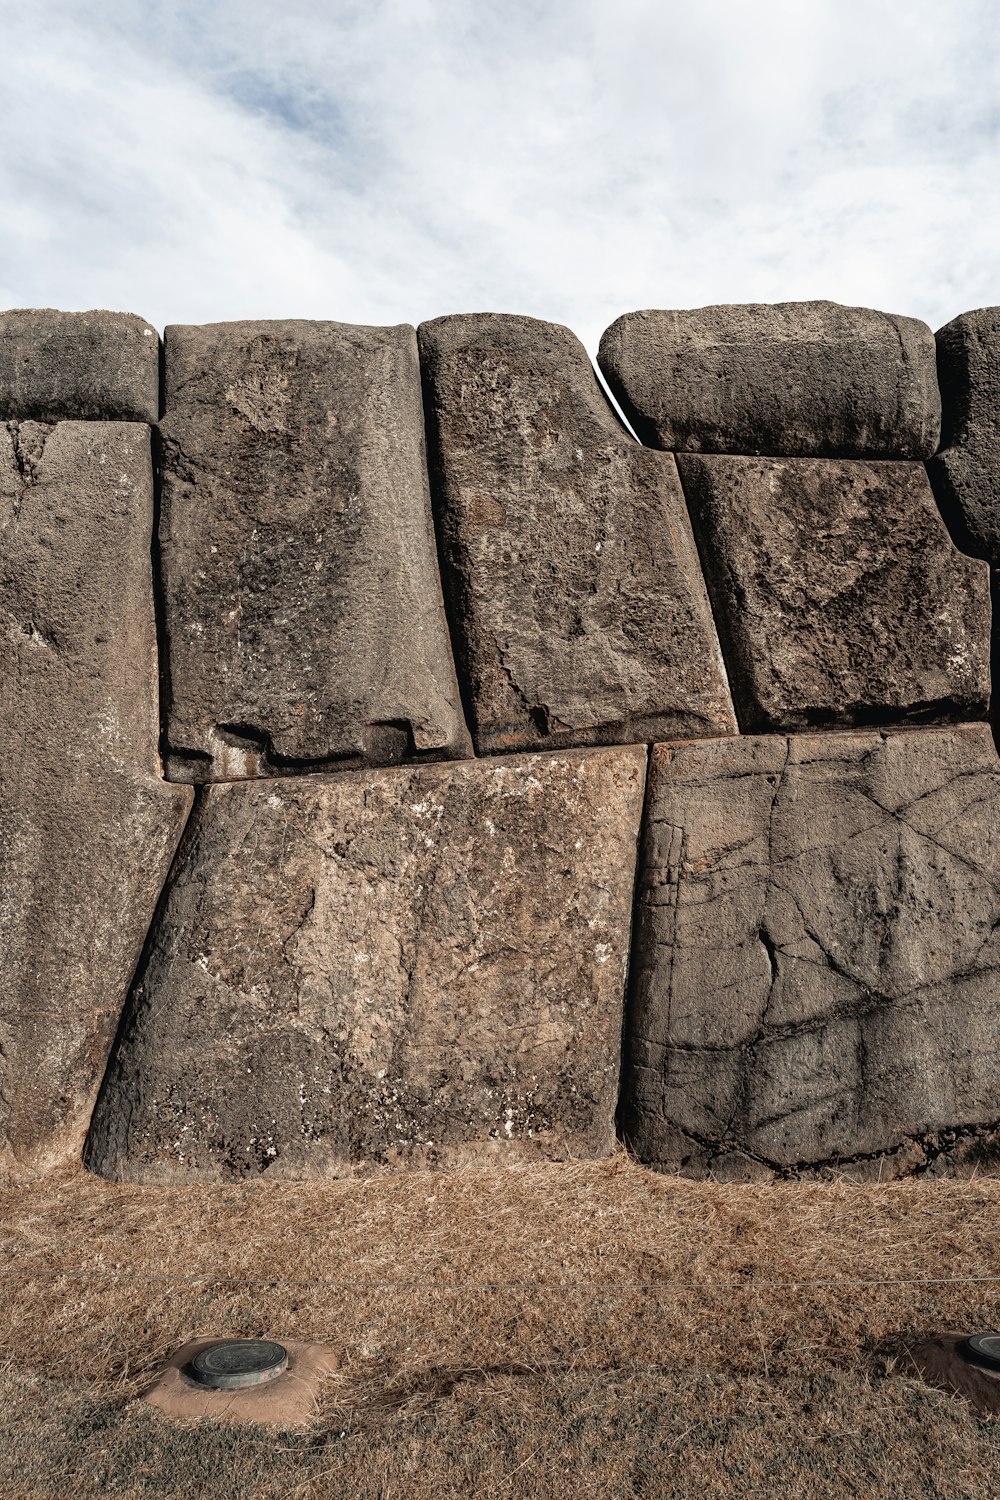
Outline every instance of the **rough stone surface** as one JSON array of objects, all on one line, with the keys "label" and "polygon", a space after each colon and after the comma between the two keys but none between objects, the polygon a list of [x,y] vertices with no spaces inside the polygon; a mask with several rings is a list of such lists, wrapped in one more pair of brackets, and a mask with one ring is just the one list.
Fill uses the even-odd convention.
[{"label": "rough stone surface", "polygon": [[937,332],[938,369],[943,403],[942,450],[928,465],[935,492],[960,544],[996,565],[1000,565],[1000,307],[988,307],[961,315]]},{"label": "rough stone surface", "polygon": [[893,1157],[892,1175],[940,1167],[941,1139],[977,1136],[993,1142],[1000,1113],[1000,919],[1000,767],[987,725],[937,729],[753,738],[653,748],[640,883],[623,1111],[624,1134],[644,1161],[664,1169],[750,1180],[775,1172],[790,1175],[851,1163],[877,1176],[881,1157]]},{"label": "rough stone surface", "polygon": [[427,483],[418,359],[414,330],[295,321],[172,327],[166,331],[166,414],[163,426],[163,494],[160,538],[169,652],[168,775],[198,781],[288,772],[311,762],[388,763],[408,756],[460,756],[469,750],[444,613]]},{"label": "rough stone surface", "polygon": [[678,460],[716,614],[741,726],[748,730],[985,717],[989,700],[990,596],[988,567],[956,550],[935,504],[923,466],[915,463],[749,459],[683,456]]},{"label": "rough stone surface", "polygon": [[160,340],[154,328],[136,315],[109,311],[65,312],[49,309],[19,309],[0,312],[0,418],[54,422],[63,419],[156,422],[160,413]]},{"label": "rough stone surface", "polygon": [[51,427],[27,422],[0,424],[0,1037],[0,1169],[47,1166],[79,1154],[124,998],[193,795],[188,788],[169,787],[159,779],[155,641],[151,569],[152,475],[149,429],[139,424],[64,423]]},{"label": "rough stone surface", "polygon": [[650,446],[679,451],[754,455],[924,459],[935,451],[941,426],[933,333],[919,320],[823,301],[782,304],[711,306],[694,310],[633,312],[620,318],[603,334],[598,359],[606,378],[640,438]]},{"label": "rough stone surface", "polygon": [[625,748],[214,785],[203,792],[185,862],[172,885],[95,1112],[87,1163],[105,1176],[147,1182],[189,1179],[338,1177],[412,1166],[456,1165],[492,1154],[512,1159],[601,1155],[614,1141],[623,995],[646,749]]},{"label": "rough stone surface", "polygon": [[645,451],[626,434],[598,384],[585,349],[568,329],[524,317],[486,315],[441,318],[419,329],[435,490],[453,628],[465,675],[476,744],[479,751],[725,734],[736,728],[712,617],[672,457]]}]

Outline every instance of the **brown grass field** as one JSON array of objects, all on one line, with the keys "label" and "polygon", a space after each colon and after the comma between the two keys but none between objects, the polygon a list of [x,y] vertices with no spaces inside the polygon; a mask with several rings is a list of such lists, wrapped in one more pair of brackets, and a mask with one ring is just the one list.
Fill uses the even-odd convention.
[{"label": "brown grass field", "polygon": [[[112,1185],[81,1172],[2,1193],[0,1497],[37,1497],[354,1497],[375,1500],[585,1497],[854,1497],[959,1500],[1000,1496],[1000,1426],[917,1379],[906,1347],[926,1331],[991,1327],[1000,1319],[1000,1182],[919,1180],[875,1186],[820,1183],[746,1187],[684,1181],[647,1172],[620,1153],[608,1161],[414,1175],[330,1184],[141,1188]],[[288,1433],[171,1424],[136,1401],[160,1360],[182,1342],[202,1333],[328,1341],[343,1354],[343,1370],[327,1381],[313,1427]]]}]

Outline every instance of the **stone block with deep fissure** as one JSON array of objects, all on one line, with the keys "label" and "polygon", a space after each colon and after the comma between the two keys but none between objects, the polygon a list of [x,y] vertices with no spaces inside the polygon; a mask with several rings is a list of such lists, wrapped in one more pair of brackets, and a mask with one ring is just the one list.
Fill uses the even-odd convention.
[{"label": "stone block with deep fissure", "polygon": [[207,781],[295,771],[303,766],[379,764],[467,754],[469,747],[444,612],[426,473],[422,403],[415,331],[409,327],[372,328],[328,322],[284,321],[170,327],[165,331],[166,409],[162,430],[162,508],[160,542],[167,651],[167,773],[178,780]]},{"label": "stone block with deep fissure", "polygon": [[604,1155],[612,1146],[619,1077],[620,1037],[637,842],[646,766],[646,747],[623,747],[214,785],[203,790],[185,856],[166,897],[96,1110],[88,1152],[89,1165],[106,1176],[133,1181],[328,1178],[489,1159],[518,1160]]},{"label": "stone block with deep fissure", "polygon": [[838,1169],[873,1176],[923,1170],[996,1169],[1000,1094],[1000,765],[987,725],[905,731],[756,737],[653,748],[640,873],[632,991],[627,1024],[622,1123],[626,1139],[642,1160],[660,1169],[751,1178]]}]

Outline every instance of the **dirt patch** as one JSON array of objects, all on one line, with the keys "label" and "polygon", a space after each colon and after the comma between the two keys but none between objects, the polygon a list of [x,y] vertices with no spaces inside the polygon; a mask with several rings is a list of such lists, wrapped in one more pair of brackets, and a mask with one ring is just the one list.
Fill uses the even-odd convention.
[{"label": "dirt patch", "polygon": [[202,1351],[220,1343],[218,1337],[205,1337],[186,1343],[170,1357],[151,1388],[143,1394],[143,1400],[171,1420],[184,1422],[208,1420],[228,1426],[250,1424],[285,1430],[307,1424],[313,1416],[324,1378],[338,1368],[339,1361],[334,1351],[321,1345],[292,1341],[286,1343],[287,1366],[280,1376],[263,1384],[240,1390],[209,1389],[192,1381],[187,1374],[188,1364]]}]

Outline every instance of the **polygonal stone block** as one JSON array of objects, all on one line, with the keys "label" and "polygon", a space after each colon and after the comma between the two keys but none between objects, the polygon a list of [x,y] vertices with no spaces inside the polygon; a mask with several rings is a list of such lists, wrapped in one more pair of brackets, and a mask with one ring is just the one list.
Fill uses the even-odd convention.
[{"label": "polygonal stone block", "polygon": [[171,885],[95,1114],[87,1161],[103,1175],[133,1181],[242,1178],[323,1178],[478,1160],[602,1155],[614,1142],[623,995],[646,750],[623,748],[216,785],[203,792],[185,862]]}]

